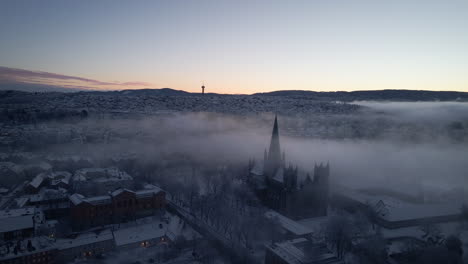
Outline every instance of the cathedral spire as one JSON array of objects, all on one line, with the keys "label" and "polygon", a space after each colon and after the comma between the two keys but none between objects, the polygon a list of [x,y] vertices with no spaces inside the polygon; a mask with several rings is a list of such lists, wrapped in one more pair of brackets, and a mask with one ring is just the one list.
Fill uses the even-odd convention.
[{"label": "cathedral spire", "polygon": [[279,138],[279,131],[278,126],[277,115],[275,115],[274,125],[273,128],[270,145],[268,154],[267,167],[267,172],[271,175],[275,173],[277,169],[281,167],[282,163],[281,156],[281,152]]}]

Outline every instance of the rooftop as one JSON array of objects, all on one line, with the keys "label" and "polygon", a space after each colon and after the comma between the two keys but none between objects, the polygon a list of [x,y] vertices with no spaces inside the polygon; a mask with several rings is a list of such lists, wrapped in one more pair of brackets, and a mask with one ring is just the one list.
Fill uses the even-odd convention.
[{"label": "rooftop", "polygon": [[72,175],[68,172],[64,171],[59,171],[55,172],[44,172],[39,174],[30,181],[29,185],[35,188],[39,188],[40,186],[44,181],[44,180],[48,180],[50,181],[50,185],[56,185],[60,183],[69,184],[70,179]]},{"label": "rooftop", "polygon": [[73,177],[73,181],[91,181],[98,182],[115,181],[130,180],[134,180],[131,176],[125,172],[121,171],[118,168],[113,167],[109,168],[87,168],[76,171]]},{"label": "rooftop", "polygon": [[135,194],[137,198],[151,197],[151,196],[156,194],[162,191],[162,189],[154,185],[146,185],[145,187],[146,189],[135,191],[123,188],[120,188],[112,192],[108,195],[96,196],[90,197],[86,197],[80,194],[75,193],[69,197],[70,201],[75,205],[85,202],[95,205],[100,204],[111,203],[112,198],[124,192],[130,192]]},{"label": "rooftop", "polygon": [[407,220],[420,219],[443,216],[452,216],[459,215],[461,212],[462,203],[417,203],[405,201],[386,195],[375,195],[356,191],[344,190],[340,190],[340,194],[346,197],[362,204],[372,206],[379,214],[382,219],[389,221],[403,221]]},{"label": "rooftop", "polygon": [[159,221],[161,222],[154,222],[147,224],[140,225],[119,229],[114,231],[114,235],[116,246],[120,246],[152,239],[159,238],[165,236],[167,231],[168,226],[165,222]]},{"label": "rooftop", "polygon": [[434,204],[405,204],[399,207],[391,208],[387,214],[383,218],[389,221],[402,221],[407,220],[429,218],[434,217],[445,216],[460,215],[461,213],[462,204],[452,203],[438,203]]},{"label": "rooftop", "polygon": [[77,205],[83,203],[83,202],[88,203],[95,205],[102,204],[110,203],[111,201],[111,197],[108,195],[99,196],[89,197],[87,198],[80,194],[76,194],[76,193],[69,197],[70,201],[75,205]]},{"label": "rooftop", "polygon": [[112,240],[113,238],[112,231],[109,229],[105,229],[100,231],[78,234],[76,237],[60,239],[57,239],[56,244],[59,250],[82,246],[83,245],[91,244],[108,240]]},{"label": "rooftop", "polygon": [[35,202],[45,201],[61,199],[66,199],[68,196],[68,191],[64,189],[60,188],[58,190],[45,188],[42,188],[38,193],[29,197],[29,201],[34,203]]},{"label": "rooftop", "polygon": [[283,259],[286,263],[295,264],[306,264],[319,263],[338,264],[342,264],[343,262],[337,258],[335,254],[328,249],[325,244],[321,243],[314,243],[304,238],[299,238],[297,239],[289,240],[282,242],[276,243],[273,245],[268,246],[268,249],[273,252],[279,257]]},{"label": "rooftop", "polygon": [[25,229],[34,228],[34,224],[33,217],[36,217],[36,221],[39,222],[41,221],[43,217],[42,212],[37,210],[34,208],[22,208],[18,209],[5,210],[0,211],[0,233],[8,232],[12,231]]},{"label": "rooftop", "polygon": [[265,215],[268,219],[272,219],[276,218],[279,222],[279,223],[283,228],[289,232],[293,233],[295,235],[300,236],[309,234],[313,232],[313,230],[302,224],[278,213],[270,210],[265,213]]}]

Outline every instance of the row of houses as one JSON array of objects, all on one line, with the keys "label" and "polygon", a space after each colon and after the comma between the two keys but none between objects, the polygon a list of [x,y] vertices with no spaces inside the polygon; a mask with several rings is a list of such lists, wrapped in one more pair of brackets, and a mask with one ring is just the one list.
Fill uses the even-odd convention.
[{"label": "row of houses", "polygon": [[176,216],[167,214],[158,220],[150,219],[146,219],[146,221],[138,221],[120,228],[105,228],[96,230],[92,232],[88,232],[72,235],[66,238],[53,238],[45,236],[33,237],[12,243],[6,243],[0,246],[0,263],[10,264],[17,263],[64,263],[71,262],[78,259],[88,259],[104,255],[111,252],[121,250],[126,250],[136,248],[147,248],[161,245],[168,246],[181,236],[188,241],[198,239],[200,235],[187,226],[183,220]]},{"label": "row of houses", "polygon": [[[155,186],[147,185],[141,190],[133,191],[135,186],[132,176],[116,168],[84,168],[76,171],[74,175],[64,171],[48,171],[39,174],[26,184],[21,195],[16,195],[14,204],[9,208],[22,208],[33,207],[42,209],[47,219],[54,219],[68,217],[72,214],[72,218],[83,220],[81,229],[91,226],[106,224],[131,218],[132,213],[140,213],[144,215],[152,210],[164,207],[164,192]],[[96,215],[103,216],[98,218]]]},{"label": "row of houses", "polygon": [[38,194],[42,188],[57,189],[63,189],[73,191],[85,195],[93,195],[105,193],[120,188],[133,188],[133,177],[115,167],[108,168],[85,168],[77,170],[73,175],[66,171],[48,171],[40,173],[33,178],[25,187],[25,193],[30,194]]}]

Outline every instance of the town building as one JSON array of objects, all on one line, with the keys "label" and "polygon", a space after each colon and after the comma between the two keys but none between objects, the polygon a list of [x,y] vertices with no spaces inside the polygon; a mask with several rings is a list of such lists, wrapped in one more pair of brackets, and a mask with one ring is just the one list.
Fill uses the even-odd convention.
[{"label": "town building", "polygon": [[166,214],[166,215],[158,220],[153,219],[150,221],[138,221],[133,225],[120,228],[114,230],[114,237],[117,250],[118,249],[129,249],[141,247],[147,248],[159,245],[167,245],[182,236],[185,241],[192,241],[201,236],[195,231],[186,225],[186,222],[179,217],[175,215]]},{"label": "town building", "polygon": [[450,203],[433,203],[415,202],[412,200],[404,200],[399,197],[393,197],[388,195],[372,194],[364,192],[342,188],[335,192],[333,199],[335,205],[351,212],[360,211],[368,214],[372,214],[373,221],[380,226],[389,229],[394,229],[431,224],[460,221],[461,217],[463,204],[454,202]]},{"label": "town building", "polygon": [[98,256],[114,250],[115,246],[113,234],[110,229],[103,229],[90,232],[73,235],[72,237],[57,239],[56,244],[58,250],[57,259],[58,263],[64,263],[73,261],[77,259],[90,258]]},{"label": "town building", "polygon": [[45,223],[44,215],[41,210],[33,208],[23,208],[19,209],[13,209],[0,211],[0,241],[9,241],[17,239],[24,239],[33,236],[36,229],[41,225]]},{"label": "town building", "polygon": [[62,188],[54,189],[50,189],[43,186],[39,192],[28,197],[22,197],[28,200],[22,206],[27,206],[39,208],[43,211],[47,219],[53,219],[63,217],[68,215],[70,206],[69,201],[69,194],[68,190]]},{"label": "town building", "polygon": [[56,263],[56,256],[58,251],[55,245],[53,240],[46,237],[35,237],[25,240],[19,240],[14,243],[6,243],[0,247],[0,264],[52,264]]},{"label": "town building", "polygon": [[260,200],[268,207],[294,219],[306,218],[316,216],[322,216],[327,215],[329,192],[329,182],[330,168],[329,164],[323,165],[315,165],[314,170],[313,179],[310,174],[300,170],[292,165],[286,166],[285,153],[281,154],[278,123],[276,115],[275,119],[268,153],[265,149],[263,164],[256,163],[251,161],[249,164],[249,174],[248,181],[253,188]]},{"label": "town building", "polygon": [[52,170],[48,172],[44,172],[37,175],[25,186],[25,192],[30,194],[34,194],[39,192],[41,188],[46,187],[52,189],[58,189],[60,188],[65,189],[69,189],[70,185],[71,173],[64,171],[53,172]]},{"label": "town building", "polygon": [[121,188],[133,189],[134,185],[133,177],[123,171],[121,171],[117,168],[114,167],[110,168],[89,168],[81,169],[75,172],[72,179],[73,188],[75,192],[83,195],[101,195],[106,194],[111,191]]},{"label": "town building", "polygon": [[146,189],[135,191],[127,189],[118,189],[106,195],[87,197],[80,194],[74,194],[70,196],[70,216],[73,228],[79,230],[96,226],[100,226],[113,223],[118,223],[136,219],[136,218],[152,214],[158,210],[164,208],[166,204],[165,196],[165,192],[156,186],[150,186]]},{"label": "town building", "polygon": [[170,240],[167,235],[167,224],[161,221],[159,222],[155,222],[144,224],[134,226],[115,230],[114,233],[116,247],[123,250],[141,247],[150,247],[170,242]]},{"label": "town building", "polygon": [[337,257],[324,243],[316,243],[305,238],[298,238],[276,243],[267,246],[265,261],[266,264],[344,264],[344,262]]}]

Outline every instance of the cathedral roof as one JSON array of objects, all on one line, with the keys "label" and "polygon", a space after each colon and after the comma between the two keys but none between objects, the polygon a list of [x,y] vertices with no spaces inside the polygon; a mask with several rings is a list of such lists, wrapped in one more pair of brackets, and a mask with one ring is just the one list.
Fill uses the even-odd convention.
[{"label": "cathedral roof", "polygon": [[269,173],[274,173],[274,171],[282,165],[281,154],[280,144],[279,137],[279,131],[277,118],[276,114],[275,116],[274,124],[268,154],[268,155],[265,166],[265,170]]}]

